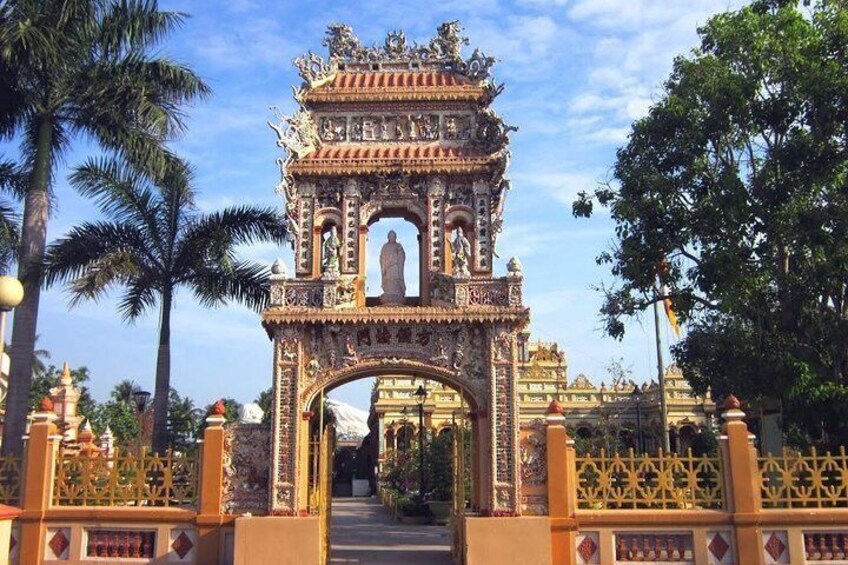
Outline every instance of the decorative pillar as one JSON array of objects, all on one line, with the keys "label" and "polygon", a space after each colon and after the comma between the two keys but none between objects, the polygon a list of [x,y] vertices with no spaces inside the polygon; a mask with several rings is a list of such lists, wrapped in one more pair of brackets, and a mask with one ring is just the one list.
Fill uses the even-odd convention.
[{"label": "decorative pillar", "polygon": [[445,189],[444,182],[439,178],[435,177],[430,179],[427,189],[427,201],[429,225],[427,232],[428,243],[427,254],[429,261],[428,270],[437,273],[441,272],[448,273],[445,258],[448,254],[446,249],[445,219],[444,215],[445,211]]},{"label": "decorative pillar", "polygon": [[740,401],[730,394],[725,401],[723,417],[724,421],[724,434],[720,438],[721,455],[723,460],[726,500],[734,519],[738,557],[738,562],[753,565],[761,565],[765,563],[761,540],[762,534],[760,524],[761,498],[756,450],[752,442],[754,436],[750,434],[743,420],[745,414],[740,408]]},{"label": "decorative pillar", "polygon": [[68,364],[64,363],[63,370],[60,380],[59,386],[50,389],[50,398],[53,404],[53,411],[58,417],[55,423],[57,427],[64,437],[65,441],[74,441],[77,439],[79,426],[83,418],[77,415],[77,408],[80,395],[80,390],[74,387]]},{"label": "decorative pillar", "polygon": [[314,192],[314,187],[307,185],[301,185],[299,189],[303,197],[298,199],[298,208],[299,230],[296,235],[295,244],[295,270],[298,275],[311,276],[313,271],[312,228],[314,220],[314,211],[313,200],[311,197]]},{"label": "decorative pillar", "polygon": [[271,483],[269,490],[270,513],[274,515],[295,515],[297,510],[297,484],[299,462],[297,457],[300,441],[298,434],[300,427],[299,416],[298,381],[302,355],[302,344],[296,335],[298,328],[288,328],[279,331],[275,338],[275,358],[273,397]]},{"label": "decorative pillar", "polygon": [[492,254],[491,235],[491,213],[490,206],[491,192],[488,183],[477,179],[473,184],[472,188],[474,201],[474,226],[473,243],[474,249],[472,270],[476,273],[486,274],[491,273],[492,268],[491,261]]},{"label": "decorative pillar", "polygon": [[359,212],[360,192],[358,183],[355,178],[351,178],[346,181],[343,191],[344,196],[342,208],[343,224],[339,229],[342,246],[341,251],[341,274],[357,274],[359,270]]},{"label": "decorative pillar", "polygon": [[491,347],[492,366],[490,388],[490,443],[492,451],[490,455],[490,467],[492,479],[491,511],[494,516],[512,516],[520,513],[520,499],[518,491],[518,427],[517,400],[515,392],[515,377],[517,373],[516,352],[516,337],[507,327],[492,328]]},{"label": "decorative pillar", "polygon": [[567,434],[564,424],[563,406],[556,400],[552,400],[547,411],[546,429],[548,509],[550,521],[552,562],[561,565],[574,565],[576,561],[576,537],[579,527],[576,519],[577,499],[577,482],[576,455],[574,449],[574,442]]},{"label": "decorative pillar", "polygon": [[56,453],[61,436],[57,436],[56,415],[53,411],[54,405],[48,396],[41,400],[39,411],[34,414],[25,453],[25,465],[26,475],[23,485],[21,501],[22,511],[20,515],[20,537],[21,547],[27,550],[20,552],[19,565],[39,565],[44,554],[45,546],[45,528],[43,520],[50,505],[53,485]]},{"label": "decorative pillar", "polygon": [[196,519],[199,541],[197,563],[217,563],[219,559],[220,535],[220,528],[223,522],[222,506],[223,498],[224,456],[224,438],[225,406],[222,399],[213,404],[210,415],[205,420],[207,425],[203,435],[201,458],[198,514]]},{"label": "decorative pillar", "polygon": [[311,277],[316,280],[321,278],[322,274],[322,247],[323,243],[322,236],[322,226],[318,225],[313,225],[312,257],[312,262],[311,260],[312,268]]}]

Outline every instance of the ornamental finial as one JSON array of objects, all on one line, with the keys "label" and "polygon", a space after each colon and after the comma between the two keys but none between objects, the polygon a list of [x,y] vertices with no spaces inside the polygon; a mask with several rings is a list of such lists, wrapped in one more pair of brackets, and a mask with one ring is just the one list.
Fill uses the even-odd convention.
[{"label": "ornamental finial", "polygon": [[563,415],[564,411],[563,405],[556,399],[552,400],[547,409],[547,413],[549,416],[554,415]]},{"label": "ornamental finial", "polygon": [[226,412],[225,404],[223,399],[219,399],[211,408],[210,414],[216,416],[224,416]]},{"label": "ornamental finial", "polygon": [[737,410],[741,408],[741,403],[733,394],[729,394],[726,398],[724,402],[724,410]]},{"label": "ornamental finial", "polygon": [[52,400],[49,396],[46,396],[41,399],[39,407],[41,412],[53,412],[54,404]]}]

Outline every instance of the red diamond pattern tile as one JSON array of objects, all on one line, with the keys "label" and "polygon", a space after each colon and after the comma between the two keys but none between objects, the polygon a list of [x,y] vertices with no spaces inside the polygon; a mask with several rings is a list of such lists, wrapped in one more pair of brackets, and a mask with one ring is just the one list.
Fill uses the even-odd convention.
[{"label": "red diamond pattern tile", "polygon": [[68,547],[69,545],[69,541],[63,530],[57,530],[48,543],[51,550],[56,558],[60,558]]},{"label": "red diamond pattern tile", "polygon": [[189,536],[183,530],[172,544],[172,549],[176,552],[180,559],[183,559],[190,552],[194,545]]},{"label": "red diamond pattern tile", "polygon": [[784,543],[776,533],[772,533],[764,547],[765,551],[771,556],[773,560],[778,561],[783,554],[786,548]]},{"label": "red diamond pattern tile", "polygon": [[597,544],[592,537],[586,535],[577,548],[577,553],[583,558],[584,562],[589,562],[592,557],[596,552],[598,548]]},{"label": "red diamond pattern tile", "polygon": [[709,551],[713,554],[720,563],[723,559],[730,547],[728,543],[720,533],[715,533],[708,546]]}]

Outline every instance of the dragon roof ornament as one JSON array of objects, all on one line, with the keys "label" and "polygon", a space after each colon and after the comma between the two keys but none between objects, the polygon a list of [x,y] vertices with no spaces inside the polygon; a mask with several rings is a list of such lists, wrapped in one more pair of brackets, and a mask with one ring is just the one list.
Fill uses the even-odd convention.
[{"label": "dragon roof ornament", "polygon": [[490,70],[496,60],[475,49],[468,61],[462,58],[461,48],[469,43],[467,38],[462,35],[462,28],[458,21],[449,21],[439,26],[435,37],[423,46],[415,42],[410,44],[402,31],[388,32],[383,45],[363,46],[349,25],[341,24],[332,24],[328,26],[323,43],[329,50],[329,61],[310,51],[293,61],[301,76],[311,89],[330,81],[341,68],[352,71],[365,71],[378,70],[383,70],[383,65],[389,70],[431,69],[451,71],[464,75],[474,82],[482,82],[490,77]]},{"label": "dragon roof ornament", "polygon": [[278,137],[277,145],[286,150],[291,158],[302,158],[319,148],[321,144],[321,140],[310,113],[302,108],[291,116],[284,116],[275,105],[270,108],[277,119],[277,123],[267,121],[268,125],[275,131]]}]

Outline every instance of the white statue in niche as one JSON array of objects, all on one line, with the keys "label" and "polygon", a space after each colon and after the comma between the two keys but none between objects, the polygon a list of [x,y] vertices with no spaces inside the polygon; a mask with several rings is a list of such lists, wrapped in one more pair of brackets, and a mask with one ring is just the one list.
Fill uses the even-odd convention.
[{"label": "white statue in niche", "polygon": [[324,241],[322,247],[322,256],[323,278],[326,280],[336,280],[340,277],[339,268],[339,250],[341,246],[336,226],[333,226],[327,237]]},{"label": "white statue in niche", "polygon": [[454,278],[461,279],[466,279],[470,278],[469,264],[471,255],[471,244],[465,236],[462,227],[457,227],[454,232],[455,237],[451,243],[451,247],[453,264],[452,274]]},{"label": "white statue in niche", "polygon": [[406,291],[404,276],[405,252],[401,244],[397,242],[396,232],[392,230],[388,234],[388,242],[381,248],[380,261],[383,294],[380,298],[381,304],[403,304]]}]

